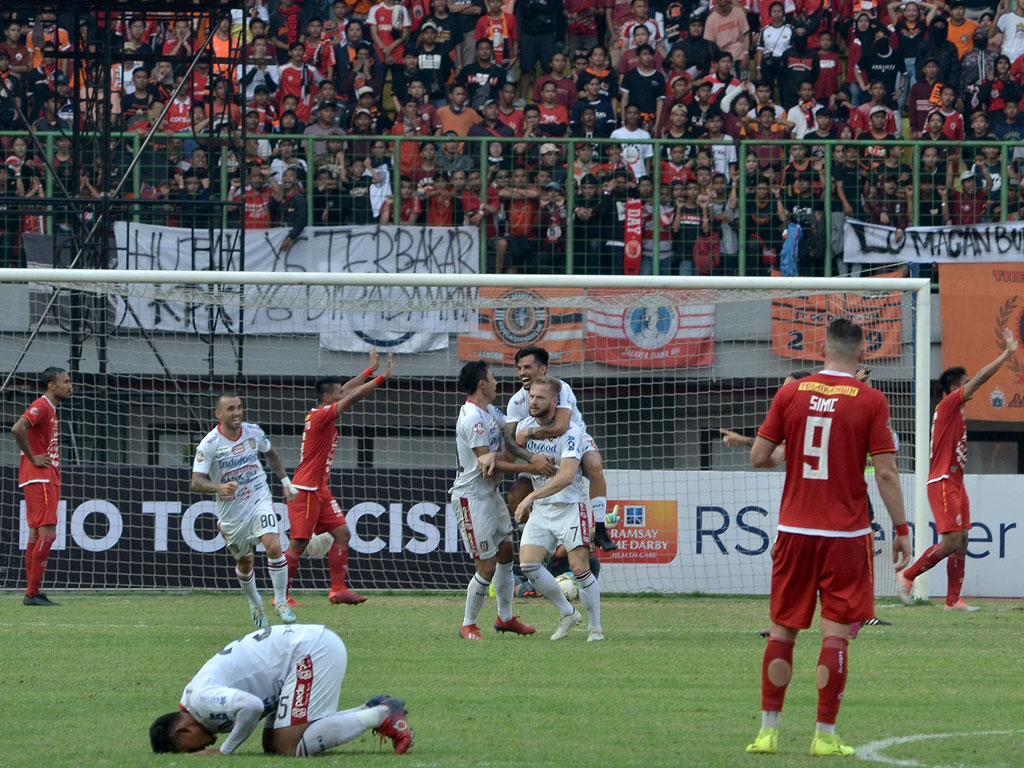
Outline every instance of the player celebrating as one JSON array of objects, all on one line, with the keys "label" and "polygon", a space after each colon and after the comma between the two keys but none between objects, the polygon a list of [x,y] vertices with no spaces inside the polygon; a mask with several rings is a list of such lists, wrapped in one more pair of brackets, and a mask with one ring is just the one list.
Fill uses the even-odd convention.
[{"label": "player celebrating", "polygon": [[933,417],[928,488],[928,499],[941,541],[929,548],[908,568],[898,575],[898,593],[904,604],[911,605],[914,579],[947,558],[947,594],[944,610],[972,612],[980,608],[968,604],[960,596],[965,573],[966,553],[971,525],[969,504],[963,480],[967,451],[966,422],[963,413],[964,406],[1017,350],[1018,344],[1010,330],[1005,327],[1002,331],[1005,347],[1002,353],[970,379],[963,367],[950,368],[942,373],[939,380],[944,396],[936,407]]},{"label": "player celebrating", "polygon": [[339,435],[337,420],[341,413],[379,388],[392,375],[393,359],[389,353],[386,372],[371,379],[379,364],[376,350],[370,352],[370,365],[360,374],[346,382],[337,377],[323,377],[314,384],[319,404],[306,415],[299,466],[295,470],[294,485],[299,495],[288,504],[290,527],[290,543],[286,553],[289,586],[297,572],[300,559],[310,540],[316,534],[328,532],[334,537],[334,544],[327,553],[331,581],[330,602],[336,604],[360,604],[367,598],[346,587],[350,535],[345,517],[330,491],[329,477],[335,454]]},{"label": "player celebrating", "polygon": [[32,402],[10,429],[21,452],[18,483],[24,494],[26,505],[26,518],[29,534],[25,555],[25,563],[27,587],[23,603],[28,606],[58,606],[40,591],[52,544],[55,540],[60,486],[60,460],[57,406],[71,395],[72,387],[71,380],[65,369],[49,366],[41,375],[41,383],[45,388],[45,393]]},{"label": "player celebrating", "polygon": [[[533,475],[533,489],[521,502],[514,513],[517,523],[526,520],[520,543],[520,565],[523,576],[559,610],[560,618],[550,640],[557,641],[566,637],[570,629],[582,622],[582,616],[566,599],[556,579],[543,565],[545,558],[561,544],[566,549],[570,566],[578,582],[580,598],[589,615],[588,642],[605,640],[600,615],[600,591],[598,583],[589,566],[589,552],[591,517],[588,513],[581,465],[584,454],[585,433],[577,426],[571,424],[561,435],[547,438],[530,437],[526,443],[526,450],[552,458],[558,470],[552,478]],[[529,392],[529,416],[517,425],[517,435],[535,435],[540,426],[555,419],[562,382],[552,377],[534,375]]]},{"label": "player celebrating", "polygon": [[[606,551],[616,550],[617,546],[606,531],[606,526],[614,527],[618,522],[617,506],[611,515],[607,514],[607,488],[599,451],[592,437],[588,434],[586,425],[578,408],[575,394],[566,382],[560,381],[561,387],[554,424],[537,427],[529,437],[543,439],[559,437],[572,425],[578,427],[584,438],[582,470],[590,483],[590,506],[595,523],[594,544]],[[515,356],[517,371],[523,386],[509,401],[506,411],[506,445],[515,457],[529,461],[528,453],[513,438],[516,433],[516,424],[528,417],[528,391],[535,376],[546,375],[550,354],[542,347],[531,346],[520,349]],[[518,506],[529,490],[529,482],[524,478],[516,481],[509,493],[509,503]]]},{"label": "player celebrating", "polygon": [[[347,663],[347,651],[339,636],[321,625],[295,625],[269,627],[234,641],[206,662],[186,686],[178,710],[161,716],[150,726],[150,741],[154,752],[200,752],[204,754],[231,754],[254,732],[262,718],[267,717],[262,739],[265,752],[288,756],[311,757],[356,738],[370,728],[392,740],[395,752],[401,755],[412,746],[413,736],[406,719],[405,702],[380,694],[358,707],[336,712]],[[220,732],[230,732],[218,750],[209,749]]]},{"label": "player celebrating", "polygon": [[817,724],[810,750],[814,756],[853,755],[855,749],[843,743],[835,733],[835,723],[846,682],[850,625],[874,616],[873,548],[864,475],[865,456],[872,455],[878,488],[897,532],[892,546],[898,570],[910,559],[910,545],[885,395],[853,377],[864,349],[862,328],[845,318],[830,323],[825,340],[825,370],[780,388],[750,451],[754,467],[773,467],[780,461],[775,447],[786,443],[786,473],[773,558],[770,606],[771,629],[762,664],[762,727],[755,741],[746,748],[748,753],[776,753],[782,706],[792,671],[793,648],[798,631],[810,627],[820,592],[822,640],[816,674],[818,690]]},{"label": "player celebrating", "polygon": [[215,413],[219,425],[209,432],[198,445],[192,471],[191,487],[194,492],[217,494],[218,526],[236,563],[235,574],[249,603],[253,624],[261,629],[269,626],[262,599],[255,585],[253,546],[258,541],[265,547],[269,573],[274,592],[274,608],[284,623],[295,623],[296,617],[287,604],[287,562],[282,553],[277,519],[261,458],[261,453],[283,485],[286,499],[294,498],[295,494],[280,457],[261,428],[256,424],[243,422],[242,399],[231,392],[217,397]]},{"label": "player celebrating", "polygon": [[[535,633],[534,627],[523,624],[511,610],[514,593],[512,528],[509,513],[499,490],[499,478],[494,472],[518,472],[525,467],[499,456],[505,420],[500,411],[492,405],[496,392],[497,383],[487,363],[479,361],[465,364],[459,374],[459,385],[468,395],[460,411],[456,427],[456,440],[460,471],[451,490],[452,503],[466,547],[475,561],[475,573],[468,586],[464,618],[459,635],[466,640],[483,640],[476,621],[493,581],[499,613],[493,625],[496,631],[526,635]],[[541,475],[550,476],[554,471],[554,464],[548,457],[535,453],[531,458],[531,469]]]}]

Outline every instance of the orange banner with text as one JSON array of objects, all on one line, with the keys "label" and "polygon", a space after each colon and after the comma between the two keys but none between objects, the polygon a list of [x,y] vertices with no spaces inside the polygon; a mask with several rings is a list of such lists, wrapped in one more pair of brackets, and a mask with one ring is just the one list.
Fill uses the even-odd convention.
[{"label": "orange banner with text", "polygon": [[[944,264],[939,266],[942,331],[943,369],[958,366],[964,367],[970,377],[998,356],[1003,351],[1002,328],[1009,328],[1019,343],[1024,335],[1024,271],[1018,263]],[[969,419],[1004,421],[1018,421],[1024,418],[1024,345],[979,391],[965,407],[965,416]]]}]

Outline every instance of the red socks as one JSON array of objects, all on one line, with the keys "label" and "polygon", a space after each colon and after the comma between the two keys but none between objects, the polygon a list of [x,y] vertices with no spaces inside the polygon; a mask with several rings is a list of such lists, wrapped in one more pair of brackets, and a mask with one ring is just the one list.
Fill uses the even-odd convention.
[{"label": "red socks", "polygon": [[904,572],[904,577],[910,580],[914,580],[919,575],[929,570],[943,560],[946,556],[938,542],[930,547],[909,567]]},{"label": "red socks", "polygon": [[331,592],[346,589],[345,579],[346,581],[348,558],[348,547],[334,543],[328,553],[328,560],[331,582]]},{"label": "red socks", "polygon": [[947,591],[946,606],[952,606],[959,601],[965,574],[966,556],[964,553],[954,553],[947,558]]},{"label": "red socks", "polygon": [[816,671],[816,680],[818,691],[817,721],[826,724],[835,724],[844,690],[848,673],[848,639],[828,635],[823,641]]},{"label": "red socks", "polygon": [[33,597],[39,592],[39,584],[33,585],[34,557],[38,542],[38,540],[28,542],[26,547],[25,554],[26,593],[26,597]]},{"label": "red socks", "polygon": [[767,643],[764,654],[762,669],[762,711],[781,711],[787,687],[792,677],[792,667],[794,646],[793,642],[770,638]]},{"label": "red socks", "polygon": [[301,557],[301,553],[295,551],[288,547],[285,552],[285,556],[287,561],[288,575],[288,588],[290,592],[292,582],[297,572],[299,563]]},{"label": "red socks", "polygon": [[47,565],[49,552],[56,537],[48,537],[41,535],[34,544],[30,544],[26,551],[27,583],[26,596],[36,596],[40,591],[41,585]]}]

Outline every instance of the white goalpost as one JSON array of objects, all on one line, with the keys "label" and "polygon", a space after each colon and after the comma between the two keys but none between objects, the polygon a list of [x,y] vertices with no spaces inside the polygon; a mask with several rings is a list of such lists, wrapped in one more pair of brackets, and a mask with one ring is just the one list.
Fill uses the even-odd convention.
[{"label": "white goalpost", "polygon": [[[455,379],[467,360],[488,360],[499,382],[498,408],[519,388],[511,356],[521,347],[540,345],[551,353],[549,373],[570,383],[601,453],[611,506],[618,503],[623,522],[612,532],[619,549],[600,554],[602,590],[620,592],[766,594],[783,472],[751,469],[746,450],[723,445],[720,429],[753,437],[785,375],[820,366],[820,342],[829,319],[844,315],[866,327],[871,382],[889,397],[905,496],[918,554],[932,542],[927,496],[931,343],[930,283],[925,279],[506,276],[469,274],[0,269],[0,345],[5,423],[12,424],[40,392],[39,373],[53,364],[70,370],[75,390],[61,408],[62,502],[46,582],[57,589],[214,589],[235,587],[209,499],[190,492],[188,483],[195,444],[213,425],[213,397],[229,389],[242,396],[246,419],[261,425],[292,471],[297,463],[304,416],[314,404],[313,385],[320,376],[353,377],[366,367],[368,349],[395,352],[395,375],[386,386],[342,416],[332,487],[352,530],[350,581],[355,589],[463,589],[472,566],[459,537],[447,492],[455,473],[454,423],[463,398]],[[23,552],[27,536],[17,479],[18,448],[10,438],[0,447],[3,503],[0,560],[6,590],[23,586]],[[876,594],[892,597],[891,526],[872,479],[868,481],[876,519]],[[326,562],[302,566],[296,589],[325,587]],[[274,484],[277,511],[288,522],[279,488]],[[923,577],[914,583],[919,596],[928,593]]]}]

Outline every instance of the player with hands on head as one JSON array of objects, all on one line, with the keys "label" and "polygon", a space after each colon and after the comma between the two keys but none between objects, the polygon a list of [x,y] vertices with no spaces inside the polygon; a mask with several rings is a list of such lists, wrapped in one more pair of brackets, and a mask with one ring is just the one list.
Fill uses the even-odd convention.
[{"label": "player with hands on head", "polygon": [[274,592],[274,608],[284,623],[295,623],[296,617],[286,603],[287,562],[282,552],[277,518],[261,459],[262,455],[281,482],[286,500],[294,499],[295,493],[282,460],[261,428],[253,423],[244,422],[242,399],[234,393],[224,393],[217,398],[214,412],[219,425],[209,432],[198,445],[192,471],[191,488],[194,492],[217,495],[218,526],[229,552],[236,561],[235,572],[242,590],[249,602],[253,624],[261,629],[270,626],[255,582],[253,544],[262,543],[266,551],[269,572]]},{"label": "player with hands on head", "polygon": [[49,552],[55,540],[60,490],[60,458],[57,407],[72,394],[72,383],[67,371],[58,367],[47,367],[40,378],[46,392],[31,403],[10,429],[21,454],[18,478],[18,484],[25,497],[28,538],[25,554],[26,593],[23,599],[23,605],[50,607],[60,605],[48,599],[40,590],[47,565]]},{"label": "player with hands on head", "polygon": [[889,420],[889,405],[883,393],[854,378],[865,349],[862,327],[843,318],[831,323],[825,335],[825,370],[781,387],[751,449],[751,464],[762,468],[778,466],[777,447],[786,444],[785,476],[772,569],[770,608],[771,628],[762,663],[762,727],[747,753],[774,754],[778,748],[778,731],[786,690],[792,676],[793,650],[798,631],[810,627],[820,595],[822,643],[816,670],[818,694],[817,723],[810,750],[813,756],[852,755],[855,749],[841,742],[834,729],[848,673],[848,639],[852,623],[869,620],[874,614],[873,547],[864,471],[867,455],[873,458],[878,489],[896,530],[892,557],[898,571],[910,560],[910,542]]},{"label": "player with hands on head", "polygon": [[977,392],[1017,351],[1018,343],[1009,328],[1003,328],[1002,335],[1005,350],[971,379],[963,367],[952,367],[943,372],[939,380],[944,394],[933,413],[929,475],[927,483],[929,503],[941,540],[929,548],[908,568],[897,576],[898,595],[906,605],[912,604],[913,580],[943,560],[947,559],[947,593],[944,610],[972,612],[980,609],[967,603],[960,597],[965,571],[968,537],[971,526],[969,502],[965,489],[963,475],[966,464],[967,450],[966,422],[963,411],[965,405]]},{"label": "player with hands on head", "polygon": [[569,565],[578,582],[580,598],[588,614],[588,642],[605,640],[600,617],[600,587],[589,566],[591,519],[586,502],[587,496],[583,483],[582,462],[585,449],[585,434],[579,426],[572,424],[562,433],[553,437],[536,437],[536,431],[555,417],[562,382],[552,377],[537,375],[532,378],[529,390],[529,416],[518,422],[516,436],[527,435],[525,449],[548,456],[556,463],[557,471],[552,477],[532,475],[533,490],[522,499],[515,511],[516,523],[526,522],[520,541],[520,566],[523,577],[555,605],[561,615],[551,641],[563,640],[582,620],[582,615],[566,599],[556,579],[544,565],[546,558],[562,544],[567,552]]},{"label": "player with hands on head", "polygon": [[[149,728],[151,747],[156,753],[232,754],[257,728],[261,719],[267,718],[261,740],[265,753],[298,757],[313,757],[353,739],[370,729],[391,740],[396,754],[406,753],[413,744],[414,735],[408,724],[405,702],[381,693],[358,707],[336,712],[347,665],[347,648],[337,635],[321,625],[294,624],[263,629],[232,642],[205,663],[185,687],[177,710],[158,717]],[[218,749],[211,749],[219,733],[229,733]]]},{"label": "player with hands on head", "polygon": [[[499,487],[501,473],[515,473],[524,469],[524,465],[518,464],[502,449],[504,416],[493,404],[498,384],[487,362],[476,361],[465,364],[459,373],[459,387],[468,395],[456,423],[456,441],[459,464],[459,473],[450,491],[452,504],[466,548],[475,561],[475,572],[468,585],[464,618],[458,634],[465,640],[483,640],[476,621],[493,583],[499,610],[493,627],[497,631],[527,635],[535,633],[534,627],[523,624],[512,610],[515,586],[512,570],[514,555],[511,519]],[[547,456],[536,455],[529,468],[545,477],[554,474],[554,465]]]},{"label": "player with hands on head", "polygon": [[[606,551],[616,550],[617,546],[608,534],[606,528],[616,526],[619,520],[617,505],[611,513],[607,513],[607,486],[600,454],[595,442],[588,432],[578,407],[575,394],[567,383],[560,380],[561,387],[553,423],[536,426],[532,433],[517,433],[516,425],[528,416],[529,390],[534,376],[547,375],[549,354],[544,348],[531,346],[520,349],[515,356],[517,372],[523,386],[509,401],[506,410],[505,440],[507,449],[516,457],[529,462],[529,453],[524,447],[527,440],[535,438],[543,439],[560,436],[573,424],[580,429],[584,437],[583,472],[590,484],[590,505],[594,521],[593,543]],[[517,507],[530,488],[529,480],[521,477],[513,485],[508,494],[509,506]]]},{"label": "player with hands on head", "polygon": [[299,464],[295,471],[293,483],[298,495],[288,505],[290,542],[286,552],[289,587],[297,573],[299,562],[311,538],[318,534],[328,532],[334,537],[334,544],[328,552],[328,563],[331,581],[329,601],[335,604],[360,604],[367,598],[347,588],[349,531],[345,517],[330,491],[329,480],[339,436],[337,421],[341,414],[382,386],[393,374],[393,356],[389,353],[384,374],[373,376],[379,365],[377,350],[371,350],[369,358],[369,367],[347,382],[338,377],[323,377],[316,382],[317,406],[306,415]]}]

